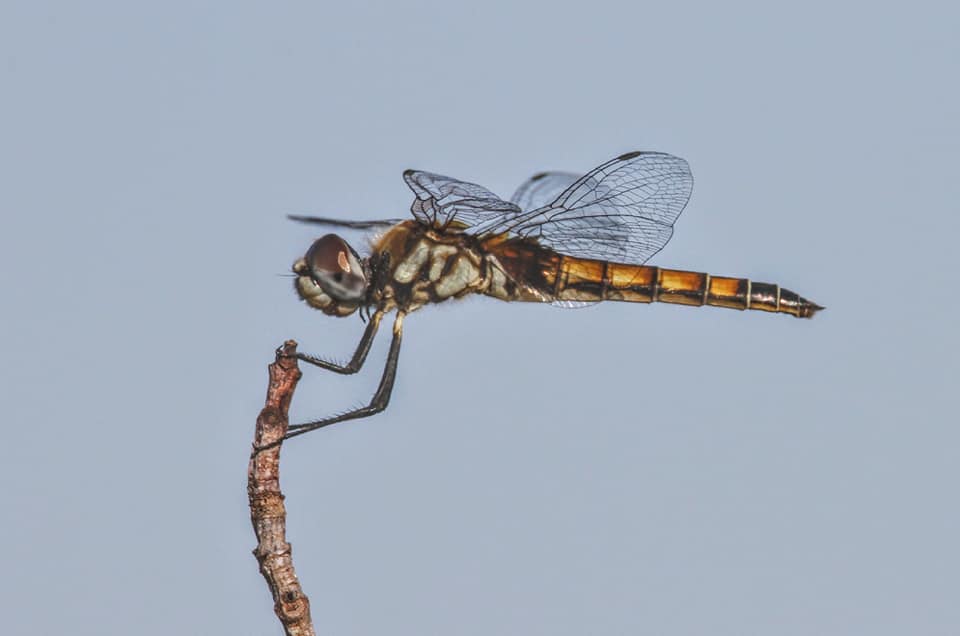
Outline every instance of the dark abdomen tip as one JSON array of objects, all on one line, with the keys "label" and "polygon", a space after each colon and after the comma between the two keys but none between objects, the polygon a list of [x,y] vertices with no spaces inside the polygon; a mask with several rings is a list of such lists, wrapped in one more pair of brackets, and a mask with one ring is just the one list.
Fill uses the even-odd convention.
[{"label": "dark abdomen tip", "polygon": [[826,308],[801,298],[801,302],[799,309],[798,317],[805,318],[811,318],[819,311],[820,311]]}]

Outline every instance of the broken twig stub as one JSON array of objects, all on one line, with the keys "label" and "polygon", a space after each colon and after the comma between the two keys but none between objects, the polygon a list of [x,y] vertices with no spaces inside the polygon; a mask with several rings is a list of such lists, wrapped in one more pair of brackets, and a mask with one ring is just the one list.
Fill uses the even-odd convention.
[{"label": "broken twig stub", "polygon": [[254,554],[273,596],[275,611],[289,636],[311,636],[315,634],[311,620],[309,600],[302,590],[293,565],[290,545],[285,538],[286,511],[279,483],[279,466],[281,443],[289,427],[288,410],[293,393],[301,374],[295,356],[297,343],[290,340],[277,350],[275,361],[269,365],[269,383],[265,405],[257,419],[253,446],[248,469],[248,493],[252,524],[258,541]]}]

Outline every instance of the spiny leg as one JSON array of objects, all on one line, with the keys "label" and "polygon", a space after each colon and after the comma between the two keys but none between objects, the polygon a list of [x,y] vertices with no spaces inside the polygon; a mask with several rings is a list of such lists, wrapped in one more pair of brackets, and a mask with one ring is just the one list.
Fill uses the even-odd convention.
[{"label": "spiny leg", "polygon": [[341,374],[354,374],[360,370],[368,354],[377,331],[384,312],[378,309],[371,317],[362,337],[350,361],[345,365],[340,365],[308,354],[296,353],[296,358],[304,362]]},{"label": "spiny leg", "polygon": [[377,390],[368,405],[351,411],[312,422],[290,426],[284,440],[339,422],[367,417],[383,411],[388,405],[395,379],[402,336],[402,322],[405,315],[399,311],[393,325],[393,335],[390,348],[381,380]]}]

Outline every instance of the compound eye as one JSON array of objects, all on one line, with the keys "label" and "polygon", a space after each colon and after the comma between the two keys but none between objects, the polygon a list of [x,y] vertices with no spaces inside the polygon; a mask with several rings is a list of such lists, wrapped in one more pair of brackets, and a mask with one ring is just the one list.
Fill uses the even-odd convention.
[{"label": "compound eye", "polygon": [[314,280],[333,298],[340,301],[358,301],[363,299],[366,291],[366,281],[363,269],[350,247],[342,238],[334,234],[328,234],[315,241],[305,255],[305,261]]}]

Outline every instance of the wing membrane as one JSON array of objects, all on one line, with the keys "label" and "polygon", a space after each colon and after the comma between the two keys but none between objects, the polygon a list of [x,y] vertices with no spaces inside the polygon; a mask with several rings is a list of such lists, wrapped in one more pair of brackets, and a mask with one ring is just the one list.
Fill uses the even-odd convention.
[{"label": "wing membrane", "polygon": [[365,229],[384,229],[397,224],[403,222],[403,219],[385,219],[379,220],[357,221],[312,216],[296,215],[287,215],[287,219],[307,224],[321,225],[335,227],[341,227],[360,230]]},{"label": "wing membrane", "polygon": [[543,172],[533,176],[521,185],[510,199],[523,211],[531,211],[542,207],[554,201],[562,193],[577,181],[580,175],[561,172]]},{"label": "wing membrane", "polygon": [[569,173],[549,172],[536,175],[520,186],[509,203],[479,185],[428,172],[407,170],[404,179],[416,196],[410,211],[420,222],[437,227],[468,231],[479,236],[503,233],[532,240],[559,253],[576,257],[642,264],[661,249],[671,239],[674,223],[686,205],[692,190],[693,178],[686,160],[664,153],[654,152],[632,152],[612,159],[579,178]]},{"label": "wing membrane", "polygon": [[502,221],[516,216],[521,210],[515,204],[502,200],[496,195],[479,185],[424,171],[406,170],[403,175],[406,182],[416,196],[411,208],[414,217],[420,221],[438,228],[479,226],[485,223]]},{"label": "wing membrane", "polygon": [[691,194],[693,179],[686,161],[668,154],[652,152],[637,152],[626,154],[607,162],[583,176],[560,194],[555,201],[538,209],[507,219],[491,230],[534,239],[555,251],[577,257],[618,261],[639,264],[646,261],[663,247],[671,238],[675,221],[684,208]]}]

